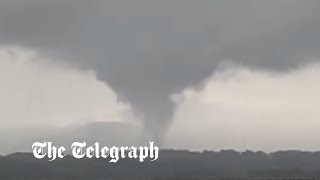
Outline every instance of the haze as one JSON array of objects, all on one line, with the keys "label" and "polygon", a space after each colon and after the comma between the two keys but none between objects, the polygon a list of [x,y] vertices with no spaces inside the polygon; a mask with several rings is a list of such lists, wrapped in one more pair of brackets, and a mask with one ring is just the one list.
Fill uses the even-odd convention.
[{"label": "haze", "polygon": [[68,143],[75,139],[97,140],[109,143],[141,143],[152,139],[165,148],[185,148],[194,150],[211,149],[216,150],[230,148],[238,150],[252,149],[270,151],[285,149],[319,150],[320,146],[317,138],[320,134],[317,130],[320,126],[319,98],[320,48],[320,2],[311,0],[305,1],[284,0],[280,1],[190,1],[183,0],[165,1],[138,0],[134,1],[94,1],[5,0],[0,2],[0,91],[1,153],[29,150],[34,140]]}]

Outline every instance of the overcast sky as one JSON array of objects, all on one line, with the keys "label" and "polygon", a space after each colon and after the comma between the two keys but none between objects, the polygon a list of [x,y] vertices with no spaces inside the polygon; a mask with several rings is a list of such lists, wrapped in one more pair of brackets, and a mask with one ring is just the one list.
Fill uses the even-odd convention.
[{"label": "overcast sky", "polygon": [[[32,129],[52,129],[85,128],[89,123],[114,121],[137,124],[143,136],[154,139],[168,147],[198,149],[208,148],[213,149],[232,148],[241,150],[249,148],[270,151],[281,149],[295,149],[320,150],[320,145],[315,138],[320,135],[317,131],[320,126],[319,76],[320,72],[320,2],[316,0],[297,1],[291,0],[274,1],[234,0],[219,1],[167,0],[104,1],[100,0],[87,1],[83,0],[56,1],[44,0],[2,0],[0,4],[0,107],[1,133],[17,139],[21,134],[35,136]],[[3,138],[2,142],[13,146],[2,151],[15,151],[16,144],[9,143],[7,138]],[[10,130],[22,127],[29,127],[14,133]]]}]

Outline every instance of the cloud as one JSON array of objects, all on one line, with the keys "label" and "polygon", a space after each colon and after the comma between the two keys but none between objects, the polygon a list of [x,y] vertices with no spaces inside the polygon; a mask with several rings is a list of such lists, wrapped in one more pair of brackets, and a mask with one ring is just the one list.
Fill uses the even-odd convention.
[{"label": "cloud", "polygon": [[172,96],[176,106],[174,116],[174,122],[167,136],[167,147],[198,149],[225,149],[230,148],[240,150],[250,149],[272,151],[283,149],[293,149],[316,150],[320,147],[319,142],[320,112],[319,114],[320,98],[319,94],[320,88],[319,82],[320,72],[320,64],[311,64],[313,65],[304,66],[288,73],[284,73],[276,74],[265,71],[251,69],[243,67],[228,68],[215,73],[211,77],[206,80],[204,87],[197,90],[191,87],[186,89],[180,93]]},{"label": "cloud", "polygon": [[196,85],[200,83],[218,69],[222,60],[227,58],[235,59],[236,63],[258,69],[276,72],[285,72],[304,64],[319,62],[320,37],[318,32],[320,32],[320,1],[312,0],[307,2],[295,0],[271,1],[257,1],[253,0],[237,1],[206,1],[196,2],[192,0],[162,1],[139,0],[130,2],[108,1],[87,1],[11,0],[0,2],[0,44],[7,45],[17,45],[33,49],[42,54],[52,57],[56,56],[84,70],[92,70],[97,73],[97,78],[110,86],[121,101],[130,103],[136,115],[140,117],[153,135],[159,138],[166,132],[166,128],[170,125],[174,106],[168,98],[170,94],[178,92],[186,87]]},{"label": "cloud", "polygon": [[118,101],[116,95],[105,82],[97,80],[95,72],[80,70],[70,66],[40,55],[35,51],[14,47],[1,47],[0,50],[0,100],[0,121],[2,129],[24,127],[43,127],[47,126],[52,128],[73,126],[74,127],[81,126],[87,123],[101,121],[129,121],[134,119],[129,105]]}]

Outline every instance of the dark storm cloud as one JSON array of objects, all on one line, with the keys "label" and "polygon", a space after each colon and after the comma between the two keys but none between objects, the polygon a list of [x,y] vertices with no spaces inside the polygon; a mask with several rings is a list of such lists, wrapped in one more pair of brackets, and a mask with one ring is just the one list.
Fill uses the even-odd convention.
[{"label": "dark storm cloud", "polygon": [[311,61],[319,57],[320,41],[320,1],[314,1],[187,1],[183,0],[169,1],[79,1],[9,0],[0,2],[0,41],[3,45],[10,44],[16,44],[37,49],[41,52],[60,55],[82,67],[95,70],[99,78],[105,81],[114,89],[121,99],[130,102],[135,110],[143,117],[147,126],[159,136],[169,122],[174,107],[168,99],[170,94],[178,91],[187,86],[197,84],[207,77],[218,67],[222,60],[231,59],[237,63],[262,69],[279,71],[286,70]]}]

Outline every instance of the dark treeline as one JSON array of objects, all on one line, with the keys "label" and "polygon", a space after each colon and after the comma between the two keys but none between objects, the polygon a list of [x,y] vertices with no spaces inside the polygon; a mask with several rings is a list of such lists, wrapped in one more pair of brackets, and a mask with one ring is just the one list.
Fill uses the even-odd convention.
[{"label": "dark treeline", "polygon": [[248,151],[240,153],[232,150],[224,150],[219,152],[207,151],[201,152],[196,152],[169,150],[162,150],[159,155],[159,159],[152,162],[147,159],[143,163],[130,159],[121,159],[116,163],[111,163],[106,159],[76,159],[71,156],[67,156],[62,159],[57,159],[50,162],[46,159],[37,160],[31,153],[16,153],[9,155],[0,157],[0,178],[3,179],[103,179],[107,178],[118,179],[174,179],[197,178],[244,178],[248,177],[253,178],[320,178],[320,152],[282,151],[269,154],[262,152],[256,152]]}]

